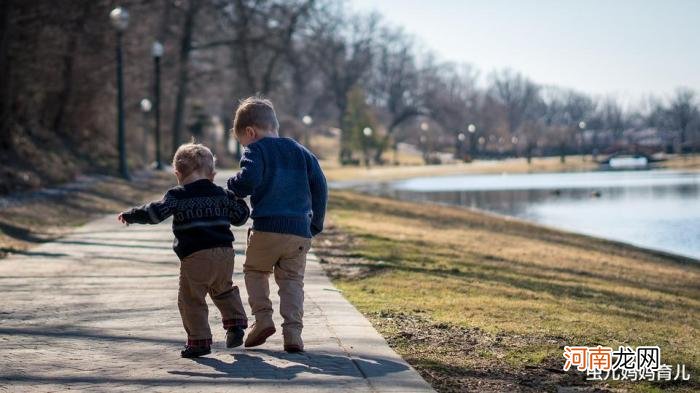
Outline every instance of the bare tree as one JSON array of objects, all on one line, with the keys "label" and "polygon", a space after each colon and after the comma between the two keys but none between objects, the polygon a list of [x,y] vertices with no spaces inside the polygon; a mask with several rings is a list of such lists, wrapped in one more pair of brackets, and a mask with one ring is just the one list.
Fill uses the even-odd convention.
[{"label": "bare tree", "polygon": [[177,89],[175,109],[173,117],[173,134],[172,151],[173,155],[182,141],[182,130],[184,123],[189,80],[190,79],[189,60],[191,55],[193,38],[196,18],[201,6],[201,0],[189,0],[185,10],[182,34],[180,39],[179,58],[179,68],[177,80]]},{"label": "bare tree", "polygon": [[280,63],[290,56],[290,52],[294,51],[293,41],[299,28],[315,4],[315,0],[310,0],[286,2],[276,2],[268,1],[252,2],[240,0],[233,0],[219,5],[225,22],[230,28],[229,36],[225,39],[201,45],[200,48],[227,45],[231,50],[231,56],[232,64],[239,73],[244,85],[245,94],[259,93],[267,95],[281,85],[280,74]]},{"label": "bare tree", "polygon": [[437,72],[429,66],[422,76],[424,83],[423,99],[432,119],[441,126],[444,132],[453,138],[455,145],[455,157],[462,157],[462,142],[459,138],[459,133],[467,133],[468,123],[476,117],[474,111],[477,100],[476,80],[478,73],[471,65],[464,65],[458,67],[448,64],[439,67],[441,72]]},{"label": "bare tree", "polygon": [[577,149],[581,151],[583,138],[582,132],[585,127],[585,123],[589,118],[594,108],[593,101],[588,97],[572,90],[555,87],[543,88],[544,111],[543,116],[547,127],[549,127],[555,141],[559,148],[561,163],[565,162],[566,153],[570,146],[572,138],[577,139]]},{"label": "bare tree", "polygon": [[523,123],[529,120],[531,124],[528,128],[528,133],[521,133],[525,140],[527,160],[529,164],[531,160],[532,151],[537,143],[537,137],[533,134],[538,128],[532,125],[537,119],[536,114],[540,106],[541,101],[539,97],[540,88],[534,83],[519,73],[514,72],[510,70],[505,70],[492,74],[490,92],[500,103],[503,107],[505,112],[505,122],[509,135],[516,135],[520,133]]},{"label": "bare tree", "polygon": [[621,142],[622,137],[625,126],[625,120],[624,113],[620,104],[614,97],[607,97],[602,103],[599,109],[602,122],[603,129],[611,132],[614,138],[613,142]]},{"label": "bare tree", "polygon": [[516,134],[523,121],[526,119],[531,110],[537,103],[540,88],[535,84],[521,74],[508,69],[492,74],[491,91],[494,96],[499,100],[504,107],[506,112],[506,123],[509,134]]},{"label": "bare tree", "polygon": [[420,72],[417,68],[413,52],[413,44],[409,37],[400,30],[386,28],[381,30],[377,50],[375,66],[372,73],[370,89],[371,100],[387,115],[386,132],[380,141],[374,157],[375,162],[383,163],[382,156],[399,125],[414,117],[421,115],[428,115],[428,110],[424,107],[423,98],[419,91]]},{"label": "bare tree", "polygon": [[685,88],[678,88],[670,102],[666,112],[667,124],[678,133],[681,152],[683,152],[688,139],[691,124],[698,118],[699,114],[695,93],[689,89]]},{"label": "bare tree", "polygon": [[4,151],[9,150],[8,130],[11,114],[11,76],[10,59],[9,55],[10,39],[14,25],[11,21],[12,1],[8,0],[0,3],[0,136],[2,136],[0,143],[0,151]]},{"label": "bare tree", "polygon": [[[379,22],[378,16],[374,15],[366,16],[353,16],[343,24],[342,15],[333,15],[314,26],[316,39],[311,43],[312,48],[311,53],[318,65],[332,94],[333,100],[337,110],[337,124],[344,130],[344,118],[348,105],[348,95],[355,85],[359,83],[367,74],[372,66],[374,50],[375,33]],[[350,159],[351,151],[349,147],[351,140],[351,134],[341,131],[341,139],[340,158],[341,162]]]}]

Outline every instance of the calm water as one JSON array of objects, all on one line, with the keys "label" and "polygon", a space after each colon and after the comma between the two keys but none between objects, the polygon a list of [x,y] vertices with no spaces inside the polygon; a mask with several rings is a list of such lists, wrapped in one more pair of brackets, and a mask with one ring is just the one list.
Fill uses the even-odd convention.
[{"label": "calm water", "polygon": [[466,206],[517,217],[555,227],[691,257],[700,260],[700,173],[658,170],[652,171],[596,172],[498,175],[468,175],[441,177],[419,178],[373,186],[368,191],[403,199],[435,202]]}]

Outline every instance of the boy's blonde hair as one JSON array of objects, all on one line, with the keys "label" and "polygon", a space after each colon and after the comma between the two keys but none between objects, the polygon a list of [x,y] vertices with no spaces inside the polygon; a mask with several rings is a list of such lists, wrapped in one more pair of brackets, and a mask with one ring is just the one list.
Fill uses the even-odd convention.
[{"label": "boy's blonde hair", "polygon": [[215,165],[215,157],[209,148],[201,144],[195,143],[188,143],[180,146],[175,153],[173,160],[173,166],[184,178],[196,171],[200,171],[205,175],[210,175],[214,173]]},{"label": "boy's blonde hair", "polygon": [[278,132],[279,125],[273,105],[271,101],[258,96],[251,96],[241,101],[236,111],[234,121],[233,131],[238,135],[247,127],[254,127],[266,131]]}]

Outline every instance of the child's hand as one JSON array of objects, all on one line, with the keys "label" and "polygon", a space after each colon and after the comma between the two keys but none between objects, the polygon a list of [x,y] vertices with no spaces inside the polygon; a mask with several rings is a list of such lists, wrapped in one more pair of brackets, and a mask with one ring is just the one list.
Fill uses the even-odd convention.
[{"label": "child's hand", "polygon": [[123,213],[120,213],[118,216],[118,221],[128,226],[129,224],[126,220],[123,215]]}]

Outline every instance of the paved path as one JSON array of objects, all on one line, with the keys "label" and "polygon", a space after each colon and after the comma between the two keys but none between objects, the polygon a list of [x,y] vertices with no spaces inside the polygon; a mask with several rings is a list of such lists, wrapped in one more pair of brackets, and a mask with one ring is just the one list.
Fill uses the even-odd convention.
[{"label": "paved path", "polygon": [[[178,262],[171,248],[172,235],[169,225],[124,227],[119,225],[113,215],[85,225],[66,237],[0,261],[0,391],[64,391],[68,389],[90,391],[185,391],[306,392],[311,391],[356,392],[431,392],[429,385],[392,350],[370,324],[332,285],[323,272],[315,256],[311,255],[307,264],[304,338],[307,353],[287,354],[282,351],[281,329],[262,346],[255,349],[226,349],[223,343],[225,331],[220,328],[218,312],[210,301],[210,319],[215,341],[212,355],[196,360],[183,359],[178,355],[185,338],[177,309]],[[245,227],[235,231],[237,258],[234,284],[241,287],[244,303],[246,298],[241,271],[245,243]],[[273,294],[277,289],[271,279]]]}]

